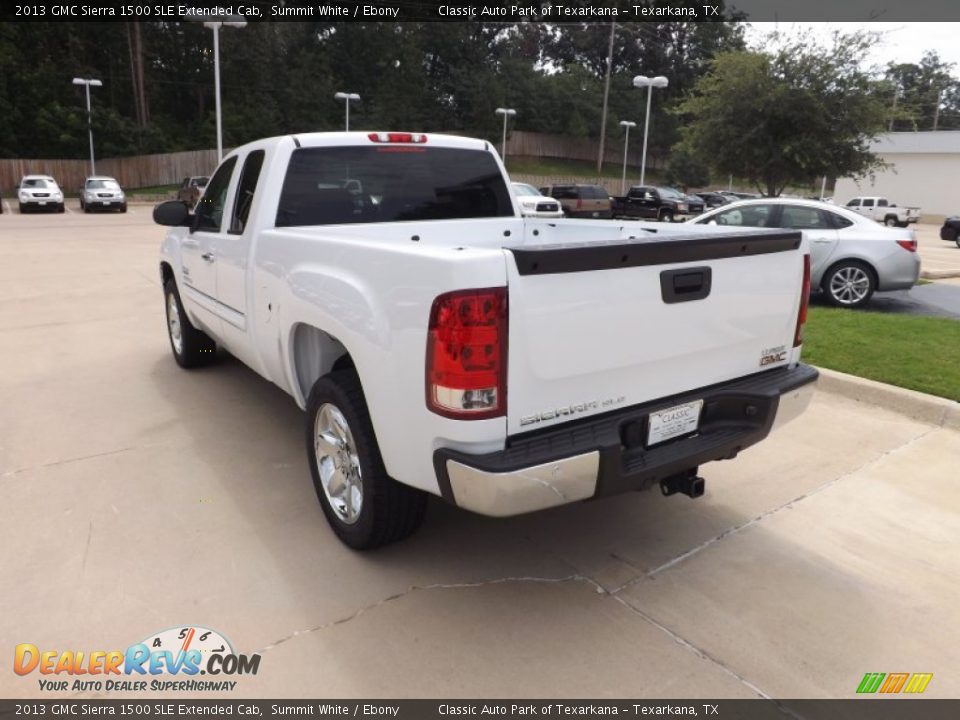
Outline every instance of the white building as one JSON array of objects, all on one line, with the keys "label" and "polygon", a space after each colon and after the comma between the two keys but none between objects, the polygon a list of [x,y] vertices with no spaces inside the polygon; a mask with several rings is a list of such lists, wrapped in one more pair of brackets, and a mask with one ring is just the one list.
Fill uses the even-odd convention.
[{"label": "white building", "polygon": [[918,206],[926,220],[936,221],[944,216],[960,214],[960,131],[895,132],[879,136],[870,148],[891,166],[876,172],[873,181],[868,177],[855,181],[849,178],[837,179],[834,196],[836,204],[845,204],[851,199],[860,195],[881,195],[900,206]]}]

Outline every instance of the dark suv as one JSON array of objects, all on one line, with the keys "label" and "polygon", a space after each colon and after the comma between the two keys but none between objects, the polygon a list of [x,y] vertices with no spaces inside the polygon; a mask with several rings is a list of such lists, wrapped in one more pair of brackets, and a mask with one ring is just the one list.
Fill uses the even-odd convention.
[{"label": "dark suv", "polygon": [[609,194],[605,188],[599,185],[579,184],[567,184],[542,187],[538,189],[542,195],[555,198],[559,201],[566,217],[595,218],[609,218],[613,217],[611,201]]}]

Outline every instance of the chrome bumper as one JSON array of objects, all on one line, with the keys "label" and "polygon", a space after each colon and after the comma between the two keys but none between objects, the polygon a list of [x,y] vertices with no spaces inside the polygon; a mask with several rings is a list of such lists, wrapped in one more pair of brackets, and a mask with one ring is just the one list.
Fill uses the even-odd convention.
[{"label": "chrome bumper", "polygon": [[[799,365],[697,390],[687,394],[572,423],[525,438],[517,438],[506,450],[479,456],[442,448],[434,453],[434,465],[442,495],[450,503],[484,515],[502,517],[526,513],[592,498],[648,488],[663,479],[714,460],[729,459],[801,414],[812,401],[818,374],[815,368]],[[698,434],[649,447],[642,443],[649,413],[692,398],[705,401]]]}]

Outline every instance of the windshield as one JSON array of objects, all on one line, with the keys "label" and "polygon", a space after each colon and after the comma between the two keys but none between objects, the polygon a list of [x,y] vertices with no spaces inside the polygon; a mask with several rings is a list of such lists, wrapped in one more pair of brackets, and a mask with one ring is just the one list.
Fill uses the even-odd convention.
[{"label": "windshield", "polygon": [[301,148],[292,154],[281,193],[276,221],[276,227],[375,222],[441,220],[513,216],[512,198],[492,153],[479,150],[388,144],[390,145]]},{"label": "windshield", "polygon": [[97,189],[120,190],[120,186],[115,180],[109,179],[95,179],[86,181],[86,189]]},{"label": "windshield", "polygon": [[196,177],[191,179],[190,184],[196,187],[205,187],[209,181],[209,177]]},{"label": "windshield", "polygon": [[523,183],[513,183],[512,186],[516,195],[521,196],[539,196],[540,194],[537,189],[530,185]]},{"label": "windshield", "polygon": [[26,188],[44,189],[52,187],[47,180],[38,178],[23,179],[21,187]]},{"label": "windshield", "polygon": [[678,191],[672,188],[660,188],[660,192],[662,196],[666,197],[675,198],[682,198],[685,196]]}]

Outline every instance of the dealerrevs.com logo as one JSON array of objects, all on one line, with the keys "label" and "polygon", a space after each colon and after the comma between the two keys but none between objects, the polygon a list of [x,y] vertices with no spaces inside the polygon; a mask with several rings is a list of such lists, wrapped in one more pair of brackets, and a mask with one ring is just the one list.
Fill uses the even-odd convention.
[{"label": "dealerrevs.com logo", "polygon": [[17,644],[14,653],[13,672],[21,676],[39,675],[38,682],[42,691],[94,691],[103,692],[160,690],[165,691],[232,691],[238,683],[232,677],[257,674],[261,658],[259,654],[237,654],[229,640],[215,630],[199,626],[168,629],[151,635],[123,650],[69,650],[45,649],[29,643]]}]

